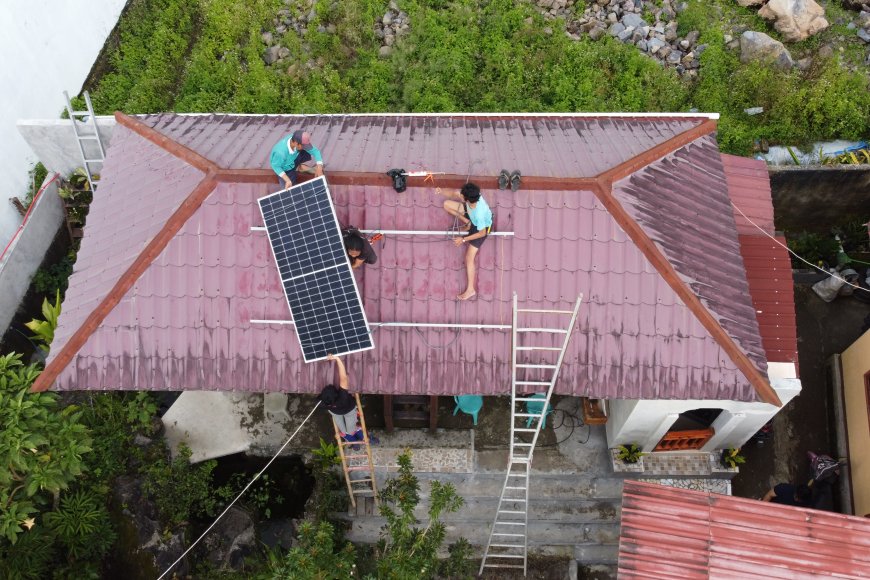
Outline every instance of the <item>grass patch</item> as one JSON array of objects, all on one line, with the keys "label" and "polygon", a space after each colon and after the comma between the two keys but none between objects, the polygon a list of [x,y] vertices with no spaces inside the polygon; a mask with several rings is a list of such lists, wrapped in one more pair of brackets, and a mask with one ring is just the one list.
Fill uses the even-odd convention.
[{"label": "grass patch", "polygon": [[[155,111],[281,113],[508,111],[685,111],[692,107],[721,114],[718,137],[723,151],[747,154],[756,138],[789,145],[830,138],[854,139],[870,133],[870,88],[865,74],[847,71],[836,59],[818,61],[809,71],[780,72],[756,63],[745,65],[725,45],[724,32],[744,27],[777,35],[753,11],[728,0],[691,0],[678,18],[680,35],[697,29],[706,48],[697,82],[689,83],[632,48],[607,37],[600,42],[572,41],[565,36],[563,20],[544,20],[531,4],[502,0],[403,0],[399,5],[410,15],[411,29],[397,40],[389,57],[381,57],[374,26],[388,8],[386,0],[316,1],[313,18],[302,37],[291,29],[278,40],[291,53],[283,65],[266,67],[261,32],[273,30],[278,9],[309,10],[307,4],[270,0],[136,0],[120,23],[120,46],[110,55],[111,70],[92,91],[97,112],[145,113]],[[845,34],[836,26],[818,37],[790,47],[796,53],[817,47],[830,34]],[[743,109],[762,105],[765,114],[749,117]],[[845,61],[861,57],[849,44]],[[843,9],[827,7],[832,17]]]}]

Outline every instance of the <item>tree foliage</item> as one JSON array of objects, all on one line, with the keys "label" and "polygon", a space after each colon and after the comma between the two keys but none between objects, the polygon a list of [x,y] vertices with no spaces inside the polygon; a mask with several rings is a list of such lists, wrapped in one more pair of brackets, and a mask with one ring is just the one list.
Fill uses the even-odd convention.
[{"label": "tree foliage", "polygon": [[35,516],[49,506],[54,498],[83,472],[83,455],[91,450],[91,437],[86,427],[80,422],[81,412],[74,404],[58,409],[57,396],[52,393],[32,393],[28,390],[40,371],[36,365],[24,365],[19,354],[12,353],[0,357],[0,422],[3,426],[0,432],[0,493],[0,536],[13,543],[17,541],[19,535],[36,524]]},{"label": "tree foliage", "polygon": [[356,577],[355,550],[351,543],[345,542],[340,550],[336,550],[333,526],[328,522],[322,521],[317,523],[303,522],[299,528],[298,544],[281,557],[270,552],[269,572],[260,577],[264,580],[343,580]]}]

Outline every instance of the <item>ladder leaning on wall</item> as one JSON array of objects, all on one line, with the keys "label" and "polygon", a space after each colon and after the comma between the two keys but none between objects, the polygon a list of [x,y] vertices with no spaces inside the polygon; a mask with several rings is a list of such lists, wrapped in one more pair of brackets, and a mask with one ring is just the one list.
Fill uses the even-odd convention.
[{"label": "ladder leaning on wall", "polygon": [[97,127],[96,118],[88,91],[83,93],[87,109],[86,111],[75,111],[72,104],[67,91],[64,91],[67,113],[72,122],[72,126],[82,159],[84,169],[92,192],[96,191],[105,156],[105,150]]},{"label": "ladder leaning on wall", "polygon": [[[479,571],[482,576],[484,568],[516,568],[527,574],[529,478],[534,449],[548,412],[551,397],[578,314],[583,296],[579,296],[572,310],[518,309],[517,296],[514,292],[513,302],[511,376],[511,428],[508,467],[495,517]],[[537,320],[560,320],[562,325],[569,315],[571,320],[564,326],[542,323],[535,327]],[[534,391],[538,397],[517,395]]]},{"label": "ladder leaning on wall", "polygon": [[356,496],[373,497],[376,507],[378,503],[378,498],[375,473],[369,436],[359,394],[354,393],[358,415],[363,436],[363,441],[349,442],[343,440],[337,425],[333,422],[339,453],[352,507],[356,507]]}]

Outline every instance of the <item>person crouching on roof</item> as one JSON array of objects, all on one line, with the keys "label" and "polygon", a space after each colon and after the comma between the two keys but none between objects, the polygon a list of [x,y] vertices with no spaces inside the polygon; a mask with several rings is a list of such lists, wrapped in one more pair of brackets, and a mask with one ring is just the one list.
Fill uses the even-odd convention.
[{"label": "person crouching on roof", "polygon": [[459,220],[462,224],[462,228],[468,231],[468,235],[456,237],[453,241],[455,245],[460,246],[464,244],[468,246],[465,255],[465,264],[467,276],[467,288],[457,296],[457,300],[468,300],[476,295],[475,284],[476,272],[475,259],[480,248],[489,234],[492,226],[492,213],[488,205],[481,195],[480,188],[475,184],[470,182],[462,186],[461,190],[442,193],[441,188],[436,188],[436,192],[448,198],[443,204],[445,211]]},{"label": "person crouching on roof", "polygon": [[345,248],[353,269],[357,269],[364,264],[375,264],[377,261],[377,255],[368,239],[357,229],[352,227],[348,227],[343,230],[343,238]]},{"label": "person crouching on roof", "polygon": [[363,440],[363,433],[357,422],[357,408],[355,398],[348,392],[348,377],[343,363],[341,359],[329,353],[327,359],[336,363],[336,368],[339,376],[338,387],[332,384],[326,385],[318,397],[331,415],[334,422],[343,440],[349,442]]},{"label": "person crouching on roof", "polygon": [[270,157],[270,164],[274,172],[284,181],[284,185],[288,188],[298,182],[298,173],[312,173],[318,177],[323,175],[323,159],[320,151],[311,144],[310,133],[298,130],[279,141],[272,149]]}]

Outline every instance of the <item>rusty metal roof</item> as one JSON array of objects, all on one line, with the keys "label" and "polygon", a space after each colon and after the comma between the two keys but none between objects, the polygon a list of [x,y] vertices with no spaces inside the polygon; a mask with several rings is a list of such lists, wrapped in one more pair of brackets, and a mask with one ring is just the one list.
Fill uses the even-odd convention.
[{"label": "rusty metal roof", "polygon": [[[788,362],[797,364],[797,333],[792,272],[790,257],[785,247],[786,241],[783,236],[776,236],[770,183],[766,165],[764,161],[723,154],[722,159],[730,199],[733,203],[741,254],[743,258],[750,293],[755,310],[764,349],[769,362]],[[769,236],[774,236],[779,243],[774,242]]]},{"label": "rusty metal roof", "polygon": [[766,579],[777,578],[795,580],[829,577],[857,579],[866,578],[870,563],[870,519],[776,504],[712,493],[680,489],[628,479],[624,487],[621,520],[618,574],[620,579],[684,580],[717,578]]},{"label": "rusty metal roof", "polygon": [[[385,237],[378,264],[356,272],[370,322],[511,324],[510,300],[513,290],[525,304],[567,308],[582,291],[586,297],[556,392],[607,398],[685,398],[754,400],[757,392],[733,353],[744,353],[761,372],[765,364],[730,211],[717,221],[700,214],[725,207],[722,168],[713,139],[691,135],[662,158],[652,157],[637,174],[616,182],[613,197],[627,209],[615,218],[598,191],[548,185],[548,190],[483,191],[495,212],[495,230],[516,232],[514,237],[489,238],[479,256],[478,299],[461,304],[454,300],[464,279],[460,252],[445,238]],[[328,365],[304,365],[292,327],[255,323],[251,320],[286,320],[289,316],[265,235],[249,228],[261,225],[255,199],[277,188],[268,172],[260,172],[254,183],[238,183],[207,158],[209,127],[243,152],[240,135],[227,137],[229,116],[147,116],[159,130],[148,139],[120,125],[109,150],[99,197],[94,206],[65,305],[45,381],[55,373],[59,389],[185,389],[313,392],[318,390],[331,371]],[[509,332],[498,330],[453,331],[375,328],[377,349],[350,358],[351,373],[364,391],[384,393],[505,393],[509,388]],[[340,221],[368,229],[444,230],[451,224],[430,188],[413,186],[400,195],[370,178],[369,183],[331,182]],[[676,135],[663,143],[676,143],[687,120],[678,118],[670,134],[662,129],[663,120],[595,119],[620,135]],[[664,196],[656,180],[678,186],[667,203],[684,206],[662,225],[644,207],[644,195]],[[283,129],[296,123],[281,117],[244,117],[236,120],[246,140],[275,123]],[[535,130],[515,128],[523,134],[543,135],[584,119],[544,118],[527,120]],[[140,259],[143,270],[125,287],[116,281],[144,246],[155,255]],[[163,155],[164,147],[194,160],[204,171],[181,172]],[[155,230],[170,212],[178,224],[161,248],[154,246]],[[351,169],[346,154],[327,159],[327,175]],[[83,333],[84,316],[98,304],[105,311],[90,332]],[[123,210],[151,227],[135,227],[110,217]],[[188,192],[213,187],[199,204],[183,203]],[[664,272],[649,257],[674,260],[674,272]],[[436,128],[468,121],[441,117],[428,121]],[[335,129],[359,134],[359,117]],[[458,171],[461,165],[444,160],[445,167],[430,164],[429,170]],[[578,160],[590,168],[615,167],[608,161]],[[706,261],[697,261],[688,246],[706,248]],[[481,154],[500,150],[497,143],[478,143]],[[170,128],[187,149],[159,135]],[[697,184],[703,184],[706,198],[695,199]],[[396,165],[413,168],[408,159],[392,158]],[[121,261],[107,269],[116,252]],[[385,167],[363,166],[372,173]],[[712,233],[720,243],[707,244]],[[663,142],[644,142],[660,149]],[[257,157],[255,170],[266,163]]]}]

